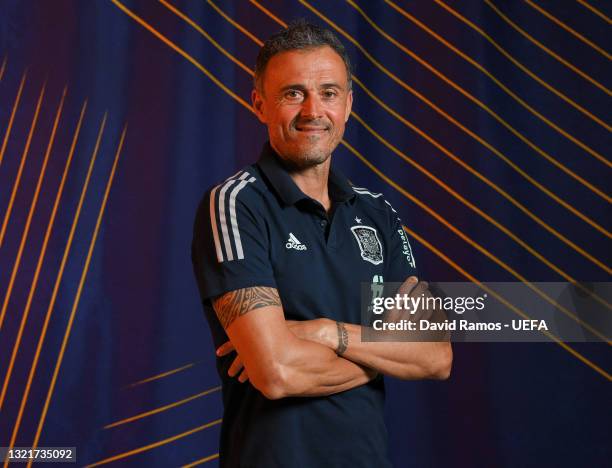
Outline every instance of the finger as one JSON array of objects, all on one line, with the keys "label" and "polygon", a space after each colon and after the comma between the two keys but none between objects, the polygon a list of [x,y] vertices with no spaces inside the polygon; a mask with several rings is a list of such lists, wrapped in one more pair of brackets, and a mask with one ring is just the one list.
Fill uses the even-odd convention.
[{"label": "finger", "polygon": [[236,356],[236,357],[230,366],[228,370],[228,376],[233,377],[243,368],[243,364],[241,359],[240,356]]},{"label": "finger", "polygon": [[223,344],[217,348],[216,353],[217,356],[223,356],[228,354],[235,349],[231,341],[228,341]]},{"label": "finger", "polygon": [[399,287],[398,293],[402,294],[406,294],[410,295],[415,286],[418,284],[418,278],[415,276],[411,276],[405,280],[403,284]]},{"label": "finger", "polygon": [[432,295],[429,291],[429,286],[428,282],[424,281],[420,281],[417,285],[415,285],[410,294],[410,295],[415,297],[420,295],[422,294],[428,297]]},{"label": "finger", "polygon": [[239,382],[243,383],[247,381],[248,379],[248,374],[246,368],[242,371],[242,372],[238,378]]}]

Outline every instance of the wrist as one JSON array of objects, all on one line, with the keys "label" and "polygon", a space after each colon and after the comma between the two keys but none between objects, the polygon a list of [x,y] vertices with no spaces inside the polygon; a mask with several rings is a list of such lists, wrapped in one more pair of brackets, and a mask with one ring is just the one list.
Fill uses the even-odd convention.
[{"label": "wrist", "polygon": [[348,330],[343,322],[338,321],[335,322],[337,335],[337,342],[336,346],[335,351],[338,356],[342,356],[347,349],[348,345]]},{"label": "wrist", "polygon": [[329,319],[324,319],[325,321],[323,329],[322,338],[321,344],[322,344],[336,352],[338,343],[337,332],[337,328],[336,321]]}]

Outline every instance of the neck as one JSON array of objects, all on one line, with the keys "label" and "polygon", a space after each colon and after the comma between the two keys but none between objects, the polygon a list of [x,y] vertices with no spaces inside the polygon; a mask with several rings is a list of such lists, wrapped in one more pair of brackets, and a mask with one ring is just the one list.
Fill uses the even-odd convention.
[{"label": "neck", "polygon": [[290,176],[303,193],[313,199],[319,201],[326,211],[329,211],[331,207],[331,201],[329,197],[328,186],[328,181],[331,159],[329,157],[326,161],[318,165],[303,170],[290,172]]}]

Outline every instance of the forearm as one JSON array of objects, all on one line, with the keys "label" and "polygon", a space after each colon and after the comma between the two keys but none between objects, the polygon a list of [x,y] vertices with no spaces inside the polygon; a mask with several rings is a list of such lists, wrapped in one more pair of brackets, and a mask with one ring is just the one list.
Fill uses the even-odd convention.
[{"label": "forearm", "polygon": [[323,396],[341,392],[365,384],[374,377],[375,373],[356,362],[337,356],[333,350],[321,344],[297,338],[294,346],[290,347],[278,364],[281,384],[276,388],[281,397],[296,396]]},{"label": "forearm", "polygon": [[[445,341],[441,342],[407,342],[393,341],[377,342],[363,341],[361,336],[362,330],[360,325],[350,324],[343,324],[348,336],[346,348],[342,355],[347,359],[376,370],[381,373],[403,379],[418,379],[429,378],[442,379],[447,378],[450,371],[450,362],[452,358],[452,352],[450,343]],[[329,340],[329,346],[334,347],[333,340]],[[338,339],[336,337],[336,347]]]},{"label": "forearm", "polygon": [[425,342],[384,341],[380,342],[362,341],[362,329],[361,325],[342,323],[339,330],[337,322],[327,319],[320,319],[307,322],[294,322],[294,329],[299,336],[324,345],[330,349],[341,353],[343,357],[351,361],[383,374],[403,379],[421,379],[426,378],[443,379],[448,377],[452,358],[452,351],[449,341]]}]

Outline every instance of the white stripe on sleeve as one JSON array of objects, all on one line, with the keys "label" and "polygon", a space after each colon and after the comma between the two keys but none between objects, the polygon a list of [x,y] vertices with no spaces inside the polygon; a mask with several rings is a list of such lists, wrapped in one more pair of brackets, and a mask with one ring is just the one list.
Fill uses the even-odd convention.
[{"label": "white stripe on sleeve", "polygon": [[[230,220],[234,237],[235,246],[236,246],[237,259],[244,259],[244,254],[242,246],[235,206],[236,198],[239,192],[245,187],[247,183],[251,183],[256,180],[253,176],[247,180],[242,180],[232,191],[230,195],[230,200],[229,204],[230,212]],[[232,261],[232,258],[227,259]],[[247,175],[249,173],[244,173]]]},{"label": "white stripe on sleeve", "polygon": [[233,255],[231,245],[231,239],[230,239],[225,207],[225,195],[228,189],[238,180],[242,180],[246,178],[249,174],[245,172],[237,179],[233,179],[226,182],[220,190],[218,203],[220,216],[220,221],[221,231],[228,261],[233,260]]}]

